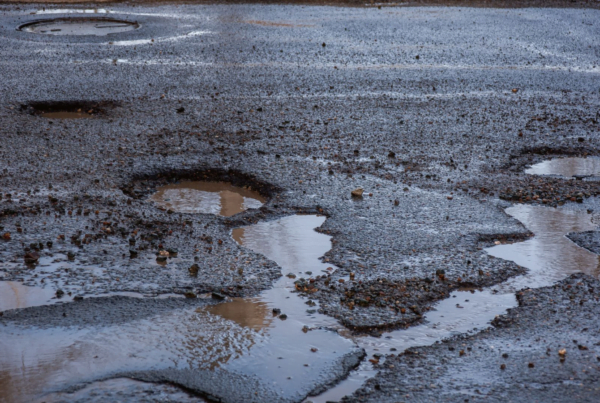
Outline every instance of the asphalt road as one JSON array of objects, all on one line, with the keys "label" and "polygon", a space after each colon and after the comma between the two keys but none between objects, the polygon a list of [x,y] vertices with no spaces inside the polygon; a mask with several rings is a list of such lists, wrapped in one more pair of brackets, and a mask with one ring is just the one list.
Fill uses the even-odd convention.
[{"label": "asphalt road", "polygon": [[[42,35],[15,29],[37,19],[80,15],[84,10],[64,6],[1,5],[0,17],[0,233],[11,233],[0,249],[0,277],[82,296],[122,291],[149,294],[218,292],[228,296],[252,296],[270,287],[281,271],[275,262],[238,245],[230,236],[231,228],[302,212],[328,216],[320,231],[332,236],[333,246],[324,259],[338,267],[334,280],[355,272],[365,303],[355,309],[340,301],[347,289],[319,285],[310,295],[321,304],[321,310],[356,332],[375,334],[417,322],[432,305],[460,286],[491,286],[524,271],[517,264],[488,256],[482,248],[499,240],[523,240],[533,234],[503,211],[511,202],[570,207],[578,197],[586,206],[600,190],[595,180],[578,181],[524,174],[524,167],[554,156],[598,156],[600,144],[600,14],[594,9],[529,9],[382,7],[357,8],[279,5],[107,5],[85,15],[137,21],[139,29],[108,36]],[[263,207],[229,218],[206,215],[167,214],[146,200],[159,185],[182,179],[225,180],[252,187],[269,199]],[[0,331],[96,326],[104,329],[128,322],[128,312],[138,311],[141,319],[181,308],[177,303],[154,301],[134,302],[124,298],[105,304],[67,304],[8,312],[0,318]],[[209,369],[199,375],[172,368],[151,372],[141,362],[138,367],[110,368],[84,379],[88,382],[136,372],[136,379],[175,383],[197,393],[229,401],[299,401],[318,385],[305,383],[298,395],[282,394],[258,380],[232,374],[215,376]],[[98,267],[102,270],[72,270],[63,276],[24,266],[23,257],[35,244],[54,242],[39,253],[46,259],[69,254],[76,267]],[[60,120],[36,116],[36,106],[68,101],[95,112],[92,119]],[[154,253],[163,248],[177,248],[180,259],[161,271],[151,264]],[[342,378],[351,367],[346,356],[319,368],[330,376],[322,384]],[[410,310],[399,318],[394,302],[382,298],[400,285],[408,285],[408,292],[394,297]],[[58,378],[50,389],[75,388],[82,382]],[[30,392],[16,387],[4,401],[19,401]],[[141,258],[130,260],[130,237],[135,237]],[[388,391],[371,401],[397,401],[398,396]],[[0,370],[0,385],[12,382],[11,370]],[[190,277],[188,268],[193,260],[201,262],[197,277]],[[350,196],[356,187],[366,190],[361,200]],[[131,399],[140,390],[133,387],[122,392]],[[236,276],[233,267],[243,266],[243,277]],[[87,232],[93,241],[80,243]],[[443,269],[444,277],[430,284]],[[555,337],[550,327],[544,337]],[[568,381],[562,371],[557,381]]]}]

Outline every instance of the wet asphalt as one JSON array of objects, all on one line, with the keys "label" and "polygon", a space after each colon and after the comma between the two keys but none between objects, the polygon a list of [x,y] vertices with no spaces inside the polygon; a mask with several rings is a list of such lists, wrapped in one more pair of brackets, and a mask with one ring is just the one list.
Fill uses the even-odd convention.
[{"label": "wet asphalt", "polygon": [[[326,285],[324,278],[299,288],[320,303],[321,310],[354,331],[374,334],[418,322],[432,304],[460,286],[489,286],[525,271],[513,263],[489,256],[482,248],[500,242],[524,240],[533,235],[502,210],[516,202],[551,206],[588,204],[600,190],[594,178],[583,180],[525,175],[525,167],[555,156],[598,156],[600,120],[600,59],[598,11],[590,9],[514,9],[410,7],[357,8],[266,5],[219,5],[107,6],[97,11],[100,16],[137,21],[141,28],[113,36],[64,36],[36,35],[14,29],[30,21],[69,14],[31,14],[42,7],[3,5],[0,9],[0,191],[0,232],[5,235],[0,252],[0,278],[49,287],[79,296],[128,291],[150,295],[216,292],[228,296],[250,296],[270,287],[281,271],[274,262],[238,245],[229,235],[233,228],[296,213],[320,213],[328,217],[319,230],[333,237],[333,247],[323,259],[339,268]],[[262,208],[227,218],[204,214],[182,214],[161,210],[147,199],[159,186],[185,179],[222,180],[250,187],[269,199]],[[87,324],[106,325],[126,318],[130,308],[144,316],[190,302],[139,301],[133,309],[128,298],[89,302],[5,312],[0,323],[27,327]],[[57,102],[91,109],[93,118],[72,120],[45,119],[36,113],[36,107]],[[401,397],[375,384],[401,375],[402,364],[386,369],[367,388],[352,398],[393,402]],[[56,273],[24,262],[27,252],[70,261],[84,269]],[[530,331],[540,319],[524,315],[517,324],[506,323],[507,335],[492,330],[481,337],[508,338]],[[222,388],[236,391],[228,401],[247,400],[245,381],[228,379]],[[362,282],[350,296],[335,283],[351,273]],[[149,372],[137,379],[174,382],[189,375]],[[165,269],[155,263],[156,252],[167,248],[178,252]],[[210,394],[207,388],[218,386],[208,374],[199,376],[195,392]],[[517,399],[510,380],[507,389],[493,389],[504,400]],[[549,325],[541,331],[546,341],[558,337],[561,329]],[[541,317],[554,322],[555,313],[541,301]],[[562,382],[568,376],[550,366],[547,371]],[[69,314],[55,318],[46,311],[69,309]],[[519,379],[520,371],[508,365],[504,373]],[[569,356],[567,362],[584,367],[589,362]],[[415,375],[410,381],[425,388],[429,383]],[[545,395],[531,388],[531,399],[545,400]],[[199,264],[198,276],[190,276],[189,266]],[[365,190],[360,199],[350,195],[357,187]],[[594,388],[583,391],[582,397],[598,396]],[[413,401],[426,400],[432,395],[413,395]],[[469,388],[479,380],[465,378]],[[560,293],[554,287],[542,293]]]}]

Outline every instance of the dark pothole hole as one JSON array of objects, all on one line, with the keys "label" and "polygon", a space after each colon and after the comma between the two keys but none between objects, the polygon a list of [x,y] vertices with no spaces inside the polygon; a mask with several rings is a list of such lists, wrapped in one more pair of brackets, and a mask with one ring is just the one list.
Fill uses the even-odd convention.
[{"label": "dark pothole hole", "polygon": [[110,101],[42,101],[40,102],[31,102],[21,105],[21,111],[25,113],[50,119],[74,119],[91,118],[99,116],[105,116],[108,111],[119,105]]}]

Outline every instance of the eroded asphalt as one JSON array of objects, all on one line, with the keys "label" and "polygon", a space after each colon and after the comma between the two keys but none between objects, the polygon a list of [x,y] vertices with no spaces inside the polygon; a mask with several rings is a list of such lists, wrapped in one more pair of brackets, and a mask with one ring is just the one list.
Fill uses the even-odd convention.
[{"label": "eroded asphalt", "polygon": [[[110,326],[134,309],[143,318],[188,304],[215,303],[219,301],[170,301],[116,297],[91,301],[90,295],[128,291],[148,295],[216,292],[225,296],[250,296],[270,287],[281,271],[273,261],[240,246],[229,236],[232,228],[297,213],[320,213],[328,217],[319,230],[333,237],[333,247],[323,259],[339,268],[334,275],[301,285],[301,290],[320,302],[320,309],[354,331],[375,334],[414,323],[437,301],[459,286],[489,286],[525,271],[514,263],[488,256],[483,248],[497,242],[521,241],[533,235],[502,210],[513,202],[551,206],[587,203],[600,191],[594,178],[578,180],[524,174],[525,167],[552,157],[598,155],[600,119],[600,60],[598,11],[589,9],[353,8],[241,5],[107,6],[96,14],[140,22],[141,29],[107,37],[33,35],[14,28],[35,19],[70,15],[57,7],[32,15],[43,7],[3,5],[0,11],[0,104],[0,162],[2,249],[1,278],[64,291],[65,295],[85,297],[84,301],[5,312],[0,321],[8,327]],[[264,206],[229,218],[162,211],[147,199],[160,185],[184,179],[223,180],[255,189],[269,199]],[[267,386],[233,374],[216,378],[213,371],[191,374],[183,370],[138,370],[136,379],[181,384],[194,392],[230,401],[298,398],[280,396]],[[509,339],[535,330],[538,319],[554,322],[560,311],[541,301],[540,318],[524,315],[518,322],[463,342],[478,343],[486,337]],[[92,119],[54,120],[37,116],[31,102],[79,101],[95,115]],[[352,398],[361,400],[369,390],[376,402],[401,399],[382,385],[403,373],[404,358],[399,358]],[[506,364],[507,388],[494,390],[497,397],[517,398],[510,386],[522,381],[522,368]],[[574,353],[565,362],[587,371],[597,381],[597,368]],[[544,345],[563,337],[559,323],[540,330]],[[43,270],[42,259],[70,262],[74,270]],[[156,252],[167,249],[178,252],[165,268],[155,263]],[[584,315],[598,306],[592,297],[585,305],[573,307],[572,315]],[[569,382],[566,372],[549,365],[552,382]],[[357,282],[350,294],[337,280],[352,274]],[[526,371],[530,383],[543,382],[544,372]],[[525,293],[560,296],[562,287]],[[333,378],[343,377],[349,368],[342,359],[340,372],[330,371]],[[409,381],[427,388],[431,382],[416,375]],[[540,389],[529,389],[532,399],[545,400]],[[364,189],[363,198],[352,198],[351,190]],[[196,277],[187,270],[195,262],[200,267]],[[581,392],[584,399],[599,392],[592,388]],[[440,358],[443,352],[436,345],[429,354]],[[448,370],[451,358],[436,364]],[[471,378],[463,380],[469,387],[480,381]],[[67,379],[56,387],[74,387]],[[598,350],[590,340],[589,355]],[[414,400],[430,397],[411,393]]]}]

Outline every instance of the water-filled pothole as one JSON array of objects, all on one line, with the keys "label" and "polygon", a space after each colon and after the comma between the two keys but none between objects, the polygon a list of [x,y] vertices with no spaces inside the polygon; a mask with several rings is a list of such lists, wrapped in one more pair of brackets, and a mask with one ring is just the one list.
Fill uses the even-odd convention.
[{"label": "water-filled pothole", "polygon": [[51,119],[82,119],[91,118],[105,114],[107,110],[114,107],[114,103],[107,101],[93,102],[95,101],[43,101],[41,102],[30,102],[21,106],[21,111],[33,115]]},{"label": "water-filled pothole", "polygon": [[[228,300],[220,304],[173,311],[152,317],[112,326],[75,328],[30,328],[9,324],[0,329],[0,388],[19,402],[51,388],[58,388],[105,377],[111,374],[148,369],[159,371],[163,369],[200,371],[200,375],[186,377],[180,384],[191,388],[202,376],[203,371],[218,371],[221,379],[232,374],[241,374],[258,380],[276,393],[273,397],[263,396],[258,400],[250,389],[251,398],[225,399],[227,391],[213,391],[212,395],[227,401],[298,401],[320,385],[324,387],[335,380],[360,360],[361,352],[353,342],[328,328],[341,328],[334,319],[317,313],[297,294],[289,292],[295,289],[292,279],[282,276],[273,287],[254,298]],[[294,216],[262,223],[245,228],[242,238],[244,246],[262,253],[278,262],[286,273],[308,271],[318,272],[327,268],[318,258],[331,247],[330,237],[312,230],[322,224],[325,218],[313,216]]]},{"label": "water-filled pothole", "polygon": [[103,36],[131,31],[139,28],[140,26],[137,22],[117,19],[96,17],[92,18],[88,17],[66,17],[64,18],[59,18],[39,20],[33,21],[19,26],[18,30],[26,32],[38,34],[55,35],[95,36]]},{"label": "water-filled pothole", "polygon": [[[39,392],[51,385],[71,384],[101,378],[107,374],[142,368],[202,368],[212,371],[219,366],[222,370],[250,375],[275,388],[280,396],[297,398],[310,391],[346,354],[357,351],[356,345],[365,349],[370,359],[375,354],[400,353],[409,347],[429,345],[451,336],[487,327],[492,319],[517,304],[514,292],[522,287],[547,285],[577,270],[597,275],[599,257],[571,243],[563,234],[593,228],[590,214],[562,209],[519,205],[506,210],[535,233],[535,237],[525,242],[493,246],[486,251],[491,255],[515,261],[531,270],[527,275],[514,278],[502,285],[481,290],[462,290],[453,292],[450,298],[439,302],[432,311],[426,312],[424,323],[407,329],[385,333],[382,337],[352,336],[332,318],[318,313],[318,303],[307,305],[306,299],[293,292],[295,279],[283,276],[268,290],[253,298],[233,299],[217,305],[178,311],[120,325],[96,329],[21,329],[13,325],[3,328],[0,340],[0,366],[7,369],[0,376],[0,385],[19,398],[25,393]],[[331,267],[318,259],[331,248],[330,237],[312,230],[324,222],[325,218],[311,215],[297,215],[234,230],[233,236],[244,246],[277,262],[285,273],[308,277],[329,272]],[[368,359],[363,361],[358,369],[342,382],[318,396],[308,398],[314,402],[337,401],[355,390],[376,373]]]},{"label": "water-filled pothole", "polygon": [[182,213],[196,213],[214,214],[227,217],[244,211],[248,209],[257,208],[261,207],[267,200],[257,192],[246,188],[241,188],[225,182],[187,181],[176,184],[170,184],[165,186],[159,187],[157,191],[151,198],[160,207]]},{"label": "water-filled pothole", "polygon": [[529,168],[525,170],[525,173],[535,175],[559,175],[565,177],[596,176],[600,176],[600,158],[594,157],[580,158],[582,157],[569,157],[565,158],[558,158],[541,162],[533,165]]},{"label": "water-filled pothole", "polygon": [[[488,327],[495,316],[505,313],[507,309],[517,306],[515,292],[523,288],[540,287],[552,284],[576,272],[583,272],[596,277],[600,276],[600,257],[576,245],[566,237],[566,233],[589,230],[596,227],[591,221],[591,216],[585,212],[537,206],[517,205],[505,211],[524,224],[536,236],[526,241],[495,246],[485,250],[492,256],[512,261],[529,269],[527,274],[515,277],[497,286],[478,290],[463,290],[451,292],[451,297],[441,301],[435,305],[435,309],[426,313],[422,324],[403,330],[398,330],[384,334],[381,338],[362,336],[354,337],[357,344],[365,349],[368,356],[378,353],[387,354],[394,350],[400,353],[410,347],[426,346],[449,337],[470,332]],[[316,397],[309,399],[315,403],[324,403],[328,401],[336,401],[360,388],[367,378],[374,376],[376,372],[368,360],[364,360],[356,371],[352,372],[348,378],[335,387]]]}]

